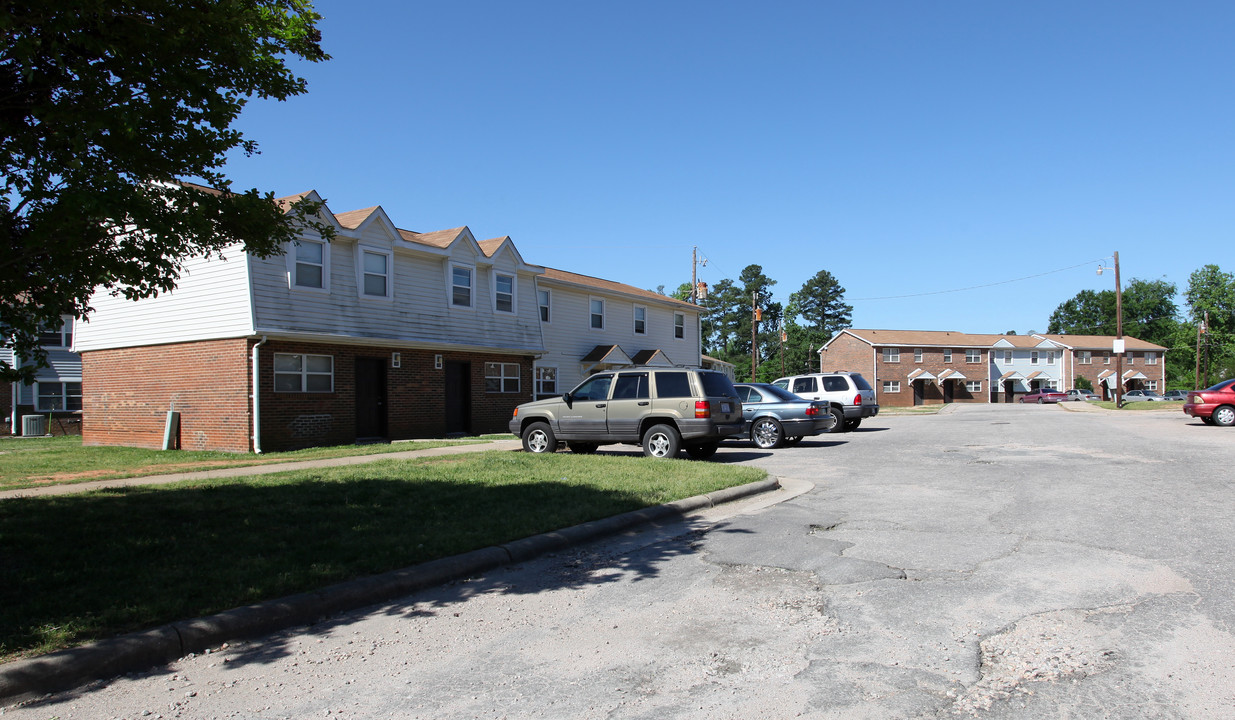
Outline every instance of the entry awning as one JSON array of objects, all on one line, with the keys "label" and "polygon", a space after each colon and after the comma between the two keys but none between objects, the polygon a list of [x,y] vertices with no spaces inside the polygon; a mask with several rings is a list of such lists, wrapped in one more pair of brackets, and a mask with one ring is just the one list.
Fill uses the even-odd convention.
[{"label": "entry awning", "polygon": [[908,381],[911,383],[917,380],[936,380],[936,376],[928,371],[921,368],[916,368],[908,374]]},{"label": "entry awning", "polygon": [[1007,381],[1026,380],[1025,376],[1018,371],[1009,371],[1000,376],[999,381]]},{"label": "entry awning", "polygon": [[953,380],[963,380],[967,379],[965,375],[957,370],[949,369],[940,373],[938,377],[938,381]]},{"label": "entry awning", "polygon": [[1124,371],[1123,377],[1125,381],[1132,380],[1148,380],[1147,376],[1139,371],[1133,370]]},{"label": "entry awning", "polygon": [[612,367],[633,365],[631,358],[617,345],[598,345],[581,359],[584,375]]},{"label": "entry awning", "polygon": [[673,366],[674,364],[662,350],[658,349],[644,349],[635,354],[632,359],[634,364],[641,365],[666,366]]},{"label": "entry awning", "polygon": [[1031,381],[1037,378],[1044,373],[1041,371],[1034,371],[1024,378],[1026,381]]}]

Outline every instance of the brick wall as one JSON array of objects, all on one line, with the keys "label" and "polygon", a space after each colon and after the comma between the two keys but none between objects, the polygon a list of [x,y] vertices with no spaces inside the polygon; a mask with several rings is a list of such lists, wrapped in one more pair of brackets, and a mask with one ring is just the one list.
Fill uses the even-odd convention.
[{"label": "brick wall", "polygon": [[121,445],[157,449],[162,447],[168,410],[180,411],[179,446],[184,449],[248,452],[250,448],[248,343],[244,338],[191,343],[91,351],[82,354],[83,402],[83,445]]},{"label": "brick wall", "polygon": [[[911,372],[919,368],[928,372],[937,378],[948,369],[963,374],[965,379],[939,382],[935,380],[920,380],[922,404],[944,404],[946,399],[944,382],[950,382],[952,387],[951,402],[962,403],[985,403],[990,401],[988,372],[989,350],[981,349],[979,363],[971,363],[966,360],[966,347],[951,347],[951,361],[945,361],[945,348],[922,348],[922,361],[915,361],[914,346],[899,347],[899,362],[884,362],[882,348],[877,348],[878,358],[874,375],[878,380],[871,379],[881,406],[897,407],[914,405],[914,386],[907,378]],[[900,392],[883,392],[883,381],[900,381]],[[981,381],[981,391],[971,393],[966,389],[965,381]]]},{"label": "brick wall", "polygon": [[[821,365],[822,371],[848,371],[861,373],[869,381],[873,383],[875,370],[873,357],[876,351],[868,344],[855,338],[851,335],[842,333],[833,340],[821,354]],[[818,366],[811,371],[821,371]]]}]

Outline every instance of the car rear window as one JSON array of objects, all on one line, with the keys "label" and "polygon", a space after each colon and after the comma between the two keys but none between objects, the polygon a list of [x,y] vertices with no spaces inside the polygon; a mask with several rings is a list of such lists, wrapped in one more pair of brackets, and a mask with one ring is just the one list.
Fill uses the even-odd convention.
[{"label": "car rear window", "polygon": [[736,395],[736,391],[731,380],[726,375],[715,372],[700,372],[699,377],[702,384],[705,397],[732,397]]},{"label": "car rear window", "polygon": [[868,391],[872,390],[872,386],[865,379],[860,373],[851,373],[849,376],[853,381],[858,389],[864,391]]},{"label": "car rear window", "polygon": [[657,398],[692,397],[688,374],[684,372],[655,372]]}]

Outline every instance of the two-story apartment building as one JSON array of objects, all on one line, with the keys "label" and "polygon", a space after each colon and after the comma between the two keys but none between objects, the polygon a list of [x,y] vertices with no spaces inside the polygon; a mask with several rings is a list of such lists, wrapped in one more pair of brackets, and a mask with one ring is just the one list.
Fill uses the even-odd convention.
[{"label": "two-story apartment building", "polygon": [[[82,373],[80,356],[73,351],[74,333],[74,318],[65,314],[59,327],[45,329],[41,334],[41,344],[47,353],[47,366],[37,369],[34,383],[0,383],[0,408],[4,408],[5,418],[0,433],[18,435],[23,433],[22,416],[39,413],[49,419],[43,424],[46,432],[58,435],[81,433],[82,395]],[[11,347],[0,347],[0,359],[15,367],[23,364],[23,359],[17,356]]]},{"label": "two-story apartment building", "polygon": [[135,302],[105,294],[95,296],[90,322],[79,324],[77,347],[83,358],[84,443],[162,447],[169,410],[179,413],[178,447],[245,452],[380,439],[395,439],[503,430],[514,406],[531,398],[533,360],[543,353],[535,279],[543,269],[525,263],[509,237],[477,241],[467,227],[421,234],[397,228],[379,206],[335,215],[325,207],[320,218],[334,225],[336,236],[330,242],[307,230],[279,256],[261,259],[234,247],[225,257],[189,261],[174,292]]},{"label": "two-story apartment building", "polygon": [[[880,405],[888,407],[959,402],[998,403],[1014,402],[1028,392],[1044,387],[1066,390],[1074,388],[1078,377],[1088,378],[1095,388],[1102,387],[1104,397],[1112,396],[1118,381],[1110,359],[1114,338],[1101,336],[971,334],[947,331],[923,331],[846,329],[836,334],[820,351],[820,371],[845,370],[861,372],[876,390]],[[1133,338],[1125,338],[1123,389],[1161,389],[1164,379],[1163,347]],[[1100,357],[1101,369],[1093,364]]]},{"label": "two-story apartment building", "polygon": [[654,365],[700,365],[699,328],[700,308],[695,305],[649,291],[603,279],[552,268],[546,268],[536,279],[537,295],[545,353],[534,364],[535,396],[541,398],[564,393],[595,372],[631,364]]}]

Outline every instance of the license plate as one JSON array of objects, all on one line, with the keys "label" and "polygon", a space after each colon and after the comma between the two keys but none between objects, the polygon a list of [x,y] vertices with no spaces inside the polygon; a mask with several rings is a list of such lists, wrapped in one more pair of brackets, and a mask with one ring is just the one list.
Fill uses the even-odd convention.
[{"label": "license plate", "polygon": [[726,403],[722,402],[721,405],[721,413],[729,413],[732,411],[732,407],[730,403]]}]

